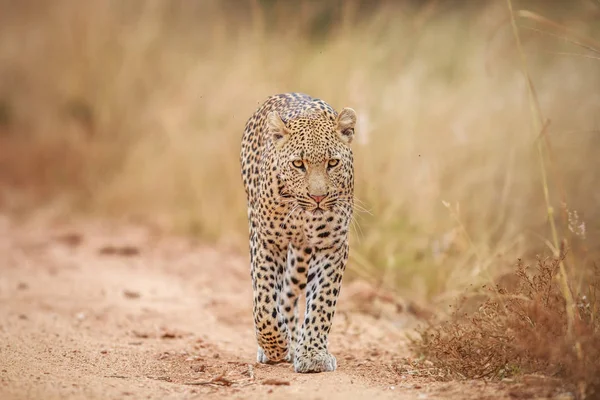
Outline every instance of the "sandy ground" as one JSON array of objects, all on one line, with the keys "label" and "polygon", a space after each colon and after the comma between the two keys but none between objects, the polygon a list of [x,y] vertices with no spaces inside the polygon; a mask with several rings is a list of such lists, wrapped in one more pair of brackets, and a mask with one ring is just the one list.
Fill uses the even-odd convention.
[{"label": "sandy ground", "polygon": [[411,374],[405,358],[409,356],[405,334],[414,324],[413,318],[390,304],[374,302],[367,285],[351,281],[343,287],[329,348],[338,358],[338,370],[332,373],[303,375],[294,373],[290,364],[256,365],[251,310],[251,287],[245,258],[201,245],[189,239],[161,235],[148,228],[133,225],[90,222],[49,223],[30,219],[18,220],[0,215],[0,399],[214,399],[219,398],[280,399],[376,399],[509,398],[516,396],[505,383],[487,384],[480,382],[444,383]]}]

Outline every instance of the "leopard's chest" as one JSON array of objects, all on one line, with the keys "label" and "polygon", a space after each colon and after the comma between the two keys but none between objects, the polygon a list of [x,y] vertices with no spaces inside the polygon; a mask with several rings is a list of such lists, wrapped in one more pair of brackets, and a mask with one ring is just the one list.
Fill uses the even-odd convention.
[{"label": "leopard's chest", "polygon": [[308,246],[325,248],[334,246],[346,239],[347,231],[347,220],[332,211],[326,211],[319,214],[309,214],[298,207],[290,206],[277,206],[275,207],[264,207],[259,214],[261,220],[259,224],[262,237],[270,244],[276,244],[284,248],[290,243],[300,247]]}]

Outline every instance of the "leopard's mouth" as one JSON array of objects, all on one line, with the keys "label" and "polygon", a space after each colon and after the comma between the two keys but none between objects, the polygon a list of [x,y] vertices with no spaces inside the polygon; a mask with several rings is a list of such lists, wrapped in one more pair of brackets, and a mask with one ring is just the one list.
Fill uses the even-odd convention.
[{"label": "leopard's mouth", "polygon": [[305,213],[310,216],[321,216],[333,210],[335,204],[335,200],[332,200],[319,203],[308,201],[304,199],[297,199],[296,205]]},{"label": "leopard's mouth", "polygon": [[333,210],[329,207],[323,206],[323,205],[319,205],[309,209],[305,209],[306,214],[310,216],[311,217],[321,217],[331,212]]}]

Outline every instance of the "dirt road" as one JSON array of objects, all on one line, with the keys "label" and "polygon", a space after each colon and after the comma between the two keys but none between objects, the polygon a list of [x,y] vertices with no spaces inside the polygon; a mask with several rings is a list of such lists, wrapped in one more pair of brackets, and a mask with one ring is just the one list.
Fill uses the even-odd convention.
[{"label": "dirt road", "polygon": [[411,318],[393,310],[379,318],[360,311],[368,304],[364,283],[350,283],[343,288],[329,348],[338,358],[338,370],[332,373],[303,375],[294,373],[290,364],[256,365],[251,312],[251,292],[247,265],[244,256],[231,256],[186,239],[156,234],[150,229],[126,224],[112,225],[92,222],[48,223],[35,219],[17,220],[0,215],[0,399],[208,399],[225,398],[348,399],[503,398],[509,395],[502,384],[488,385],[479,382],[461,383],[442,383],[406,373],[404,357],[409,356],[404,335]]}]

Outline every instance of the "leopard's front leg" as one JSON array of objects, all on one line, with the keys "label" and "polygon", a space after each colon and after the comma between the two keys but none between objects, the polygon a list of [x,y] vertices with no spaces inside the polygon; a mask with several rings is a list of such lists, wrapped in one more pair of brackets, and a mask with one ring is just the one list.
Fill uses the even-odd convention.
[{"label": "leopard's front leg", "polygon": [[294,368],[297,373],[334,371],[337,366],[336,358],[328,352],[328,336],[330,331],[341,286],[342,279],[348,258],[349,248],[346,239],[340,245],[326,250],[314,249],[314,256],[311,261],[307,278],[306,307],[305,316],[294,362]]},{"label": "leopard's front leg", "polygon": [[253,286],[253,309],[255,330],[258,346],[257,361],[263,363],[284,361],[289,352],[289,347],[287,327],[284,321],[284,317],[279,311],[278,305],[282,289],[286,251],[275,244],[271,244],[254,231],[251,235],[251,271]]},{"label": "leopard's front leg", "polygon": [[293,363],[298,341],[299,328],[298,313],[298,299],[303,290],[305,290],[308,270],[310,261],[313,256],[313,248],[305,246],[295,246],[290,243],[287,254],[287,267],[284,274],[283,289],[279,302],[281,314],[287,327],[290,348],[287,360]]}]

